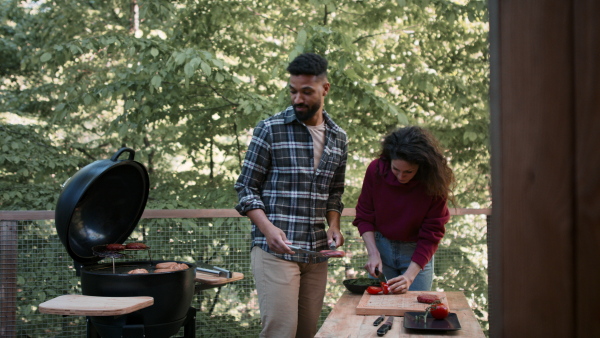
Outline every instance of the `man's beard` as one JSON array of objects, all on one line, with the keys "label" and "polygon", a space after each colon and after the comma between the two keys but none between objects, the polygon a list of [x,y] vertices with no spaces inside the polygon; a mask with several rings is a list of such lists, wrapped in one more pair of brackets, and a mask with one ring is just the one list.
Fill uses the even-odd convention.
[{"label": "man's beard", "polygon": [[[315,116],[315,115],[320,108],[320,104],[316,104],[312,106],[307,106],[303,104],[297,104],[297,105],[293,105],[294,111],[296,116],[299,121],[306,121],[310,119]],[[296,110],[296,106],[304,107],[309,108],[305,111],[300,112]]]}]

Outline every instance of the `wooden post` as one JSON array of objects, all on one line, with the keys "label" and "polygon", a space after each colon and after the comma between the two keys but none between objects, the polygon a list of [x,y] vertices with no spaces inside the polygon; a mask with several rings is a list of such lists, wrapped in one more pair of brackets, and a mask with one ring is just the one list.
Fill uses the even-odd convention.
[{"label": "wooden post", "polygon": [[[488,236],[490,240],[490,332],[492,337],[600,337],[600,328],[595,306],[600,298],[600,264],[596,250],[600,243],[600,158],[597,153],[600,146],[600,83],[600,2],[596,0],[539,1],[535,0],[490,0],[491,109],[492,191],[494,215]],[[556,315],[556,319],[538,320],[532,319],[542,307],[544,313]]]},{"label": "wooden post", "polygon": [[17,279],[17,221],[0,221],[0,337],[16,337],[16,301]]},{"label": "wooden post", "polygon": [[600,299],[600,266],[597,249],[600,244],[600,158],[598,151],[600,144],[598,133],[600,126],[600,19],[600,2],[596,0],[582,0],[574,2],[574,55],[575,81],[573,89],[575,97],[575,131],[574,141],[576,146],[574,163],[576,170],[573,181],[576,186],[575,205],[574,253],[576,258],[574,262],[575,270],[574,274],[576,298],[575,329],[574,337],[600,337],[600,317],[595,306]]}]

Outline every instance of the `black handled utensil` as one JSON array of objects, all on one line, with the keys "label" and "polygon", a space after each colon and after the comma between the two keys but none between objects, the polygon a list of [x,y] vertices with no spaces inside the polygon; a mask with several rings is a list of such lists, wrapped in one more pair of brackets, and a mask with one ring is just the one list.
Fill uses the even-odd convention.
[{"label": "black handled utensil", "polygon": [[374,326],[378,326],[385,318],[385,315],[382,315],[380,316],[375,320],[373,324]]},{"label": "black handled utensil", "polygon": [[337,245],[334,239],[329,246],[330,251],[331,250],[335,250],[337,249]]},{"label": "black handled utensil", "polygon": [[394,316],[389,316],[386,322],[377,330],[377,334],[379,337],[383,336],[392,328]]}]

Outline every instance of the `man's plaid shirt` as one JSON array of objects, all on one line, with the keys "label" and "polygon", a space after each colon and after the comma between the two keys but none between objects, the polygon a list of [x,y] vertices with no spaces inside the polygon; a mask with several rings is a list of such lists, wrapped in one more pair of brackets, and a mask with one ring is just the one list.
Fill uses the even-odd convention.
[{"label": "man's plaid shirt", "polygon": [[[236,210],[243,216],[247,211],[258,208],[263,209],[271,222],[286,233],[287,238],[295,245],[311,250],[319,251],[327,248],[327,240],[325,224],[327,211],[333,210],[341,213],[343,209],[342,196],[343,192],[347,157],[347,134],[330,119],[326,112],[323,112],[326,128],[325,143],[322,156],[316,172],[314,168],[313,140],[307,127],[296,119],[292,106],[285,110],[260,122],[256,127],[246,155],[242,171],[235,185],[239,200]],[[252,247],[259,246],[264,250],[284,259],[300,262],[311,262],[305,254],[287,255],[276,254],[269,250],[266,239],[257,226],[252,224]]]}]

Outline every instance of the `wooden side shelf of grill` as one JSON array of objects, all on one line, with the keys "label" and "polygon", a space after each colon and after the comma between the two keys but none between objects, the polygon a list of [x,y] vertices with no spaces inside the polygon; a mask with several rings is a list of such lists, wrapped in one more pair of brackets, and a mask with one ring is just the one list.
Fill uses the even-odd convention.
[{"label": "wooden side shelf of grill", "polygon": [[195,282],[211,285],[222,285],[226,284],[243,279],[245,274],[237,272],[233,272],[231,278],[222,277],[218,276],[212,274],[199,271],[196,272]]},{"label": "wooden side shelf of grill", "polygon": [[154,298],[146,296],[128,297],[104,297],[80,295],[63,295],[40,304],[39,309],[40,313],[66,315],[89,316],[114,316],[127,314],[150,306],[154,304]]}]

